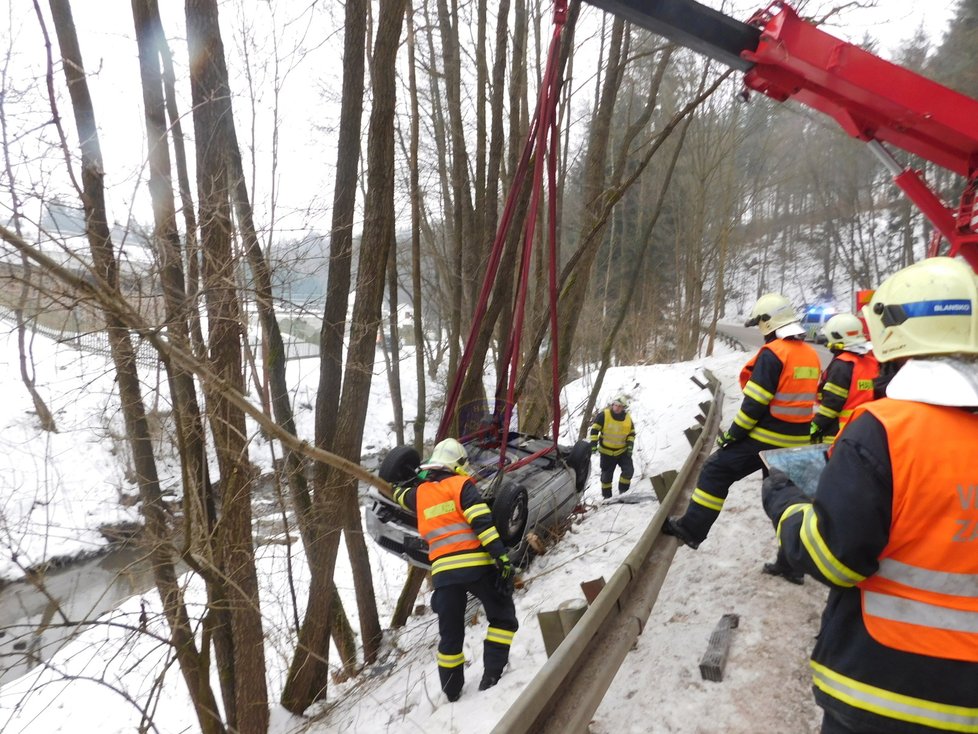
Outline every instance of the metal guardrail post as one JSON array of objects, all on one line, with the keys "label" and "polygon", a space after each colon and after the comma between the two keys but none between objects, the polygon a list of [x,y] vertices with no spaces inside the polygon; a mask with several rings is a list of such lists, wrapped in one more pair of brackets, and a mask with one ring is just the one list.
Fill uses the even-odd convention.
[{"label": "metal guardrail post", "polygon": [[711,449],[720,419],[722,388],[714,376],[707,371],[706,378],[713,392],[713,398],[702,433],[669,491],[636,545],[580,620],[492,730],[493,734],[565,734],[585,731],[625,657],[644,628],[678,547],[676,539],[661,534],[661,528],[677,500],[690,492],[700,467]]}]

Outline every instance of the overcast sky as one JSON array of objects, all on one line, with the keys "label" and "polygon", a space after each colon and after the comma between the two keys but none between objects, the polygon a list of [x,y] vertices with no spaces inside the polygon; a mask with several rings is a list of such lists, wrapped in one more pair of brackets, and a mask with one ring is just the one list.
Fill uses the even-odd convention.
[{"label": "overcast sky", "polygon": [[[918,27],[922,24],[934,46],[938,44],[959,0],[874,0],[860,0],[861,5],[874,6],[863,8],[848,8],[828,22],[824,27],[826,31],[847,41],[859,42],[866,34],[880,42],[881,55],[890,58],[900,42],[911,37]],[[737,18],[745,20],[756,10],[765,7],[769,0],[698,0],[704,4]],[[805,2],[788,2],[794,7],[803,7],[802,15],[820,18],[833,8],[847,4],[841,0],[809,0]]]}]

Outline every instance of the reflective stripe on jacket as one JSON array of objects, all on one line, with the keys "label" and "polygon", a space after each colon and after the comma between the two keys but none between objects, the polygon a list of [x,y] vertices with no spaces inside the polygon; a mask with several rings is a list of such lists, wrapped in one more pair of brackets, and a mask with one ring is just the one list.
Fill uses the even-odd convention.
[{"label": "reflective stripe on jacket", "polygon": [[[764,345],[742,369],[740,378],[746,402],[734,418],[733,425],[742,429],[752,438],[774,446],[785,447],[804,445],[809,442],[809,425],[813,416],[818,382],[821,372],[817,352],[809,345],[797,339],[776,339]],[[765,351],[770,352],[782,366],[775,386],[772,374],[770,385],[764,385],[754,373],[757,361]],[[748,401],[754,404],[754,411],[764,410],[764,415],[754,412],[754,418]]]},{"label": "reflective stripe on jacket", "polygon": [[860,582],[864,623],[871,636],[882,644],[906,652],[978,663],[978,535],[978,474],[973,453],[935,460],[934,453],[922,449],[945,436],[953,436],[965,445],[978,446],[978,415],[959,409],[898,400],[883,399],[861,405],[854,418],[867,411],[877,418],[886,430],[893,480],[893,510],[888,542],[880,556],[879,571]]},{"label": "reflective stripe on jacket", "polygon": [[[838,419],[838,429],[835,435],[839,434],[850,420],[855,408],[874,399],[874,383],[879,373],[879,364],[873,353],[859,354],[842,350],[833,359],[851,365],[851,375],[848,386],[837,384],[828,378],[829,369],[819,386],[820,402],[816,409],[816,413],[830,419]],[[833,443],[836,436],[825,436],[825,443]],[[833,405],[841,408],[833,409]]]},{"label": "reflective stripe on jacket", "polygon": [[[592,425],[590,431],[590,440],[592,444],[598,443],[598,449],[600,453],[612,456],[620,456],[634,444],[634,425],[630,414],[626,412],[623,419],[619,420],[615,418],[610,408],[606,408],[599,416],[600,420],[596,420]],[[600,443],[597,442],[600,435]]]},{"label": "reflective stripe on jacket", "polygon": [[[435,482],[424,482],[418,486],[416,497],[416,507],[419,534],[428,542],[428,555],[432,563],[432,573],[462,566],[489,565],[493,562],[491,556],[483,550],[483,544],[476,535],[468,519],[461,509],[460,494],[469,478],[459,475],[454,475]],[[446,560],[450,564],[439,563],[438,559],[450,554],[457,554]],[[484,508],[487,513],[489,508],[484,505],[469,508],[470,513]]]},{"label": "reflective stripe on jacket", "polygon": [[[884,427],[875,407],[893,401],[887,398],[861,405],[832,449],[832,457],[822,472],[815,503],[793,484],[765,497],[765,510],[777,523],[782,552],[790,565],[831,586],[811,657],[816,702],[854,731],[886,732],[890,734],[923,734],[937,731],[978,732],[978,665],[971,661],[911,653],[883,643],[867,630],[869,621],[863,611],[863,582],[877,573],[893,573],[886,558],[944,573],[949,571],[894,555],[891,533],[904,538],[903,552],[909,541],[904,522],[916,523],[922,518],[916,515],[921,502],[943,494],[934,488],[908,492],[908,486],[895,491],[895,480],[904,482],[911,476],[895,457],[890,439],[905,429],[899,421],[889,419]],[[948,432],[944,414],[965,411],[906,403],[917,436],[926,435],[925,443],[912,449],[914,457],[931,456],[925,463],[955,465],[964,470],[950,490],[958,519],[978,519],[978,509],[964,510],[964,504],[975,505],[968,486],[978,484],[966,459],[974,454],[975,431]],[[961,556],[972,559],[968,576],[978,567],[978,543],[953,516],[940,520],[948,536],[958,535],[957,550]],[[897,440],[903,447],[903,465],[912,460],[903,440]],[[928,630],[923,627],[905,625],[915,636]],[[912,591],[896,584],[893,589],[905,593]],[[964,493],[957,496],[959,482]]]},{"label": "reflective stripe on jacket", "polygon": [[850,352],[843,352],[839,357],[853,363],[853,374],[848,396],[846,403],[839,416],[839,434],[850,420],[854,411],[857,407],[874,399],[874,383],[879,374],[879,363],[872,353],[860,355]]}]

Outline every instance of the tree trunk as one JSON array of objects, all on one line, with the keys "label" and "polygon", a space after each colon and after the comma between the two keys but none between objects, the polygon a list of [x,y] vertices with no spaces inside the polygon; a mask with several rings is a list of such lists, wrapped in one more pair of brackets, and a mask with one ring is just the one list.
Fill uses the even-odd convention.
[{"label": "tree trunk", "polygon": [[[225,122],[231,115],[230,91],[218,18],[217,0],[186,0],[186,15],[191,71],[191,85],[197,156],[198,194],[200,214],[203,282],[205,286],[208,321],[208,345],[213,368],[223,383],[242,394],[245,389],[241,349],[241,314],[235,286],[236,261],[232,249],[231,202],[229,155],[232,144]],[[244,734],[266,732],[269,714],[265,675],[264,644],[252,539],[251,489],[256,475],[248,459],[247,432],[243,412],[229,401],[223,392],[205,382],[203,387],[208,398],[208,414],[221,476],[221,516],[217,537],[223,556],[222,568],[227,577],[229,612],[233,645],[235,728]]]},{"label": "tree trunk", "polygon": [[[213,695],[206,681],[206,667],[196,645],[176,574],[170,538],[172,534],[163,502],[135,361],[135,353],[127,330],[116,314],[105,311],[111,353],[116,369],[123,415],[131,446],[151,550],[154,576],[171,632],[171,640],[203,731],[209,734],[224,731]],[[96,275],[102,287],[118,290],[118,270],[106,216],[101,152],[95,116],[70,6],[67,0],[50,0],[50,7],[60,47],[66,79],[81,146],[82,176],[82,199],[85,212],[86,228]]]},{"label": "tree trunk", "polygon": [[637,261],[632,263],[625,288],[620,291],[615,318],[611,326],[607,331],[602,349],[599,369],[594,378],[593,385],[583,412],[583,421],[578,433],[579,439],[584,437],[595,411],[597,397],[600,392],[604,377],[610,364],[611,353],[627,314],[634,301],[634,294],[643,275],[643,266],[651,244],[652,234],[663,210],[664,204],[691,119],[687,118],[665,174],[652,216],[639,239],[642,245]]},{"label": "tree trunk", "polygon": [[[21,378],[32,400],[42,430],[57,433],[57,427],[54,418],[41,395],[36,389],[33,371],[33,358],[29,356],[29,352],[26,342],[26,323],[24,317],[24,309],[31,291],[32,266],[26,256],[21,256],[21,269],[23,281],[19,297],[14,312],[17,326],[19,363]],[[0,141],[3,147],[4,164],[11,201],[11,217],[15,232],[22,237],[21,219],[22,215],[20,202],[16,189],[14,175],[10,157],[10,145],[6,114],[6,101],[9,90],[9,78],[7,74],[12,48],[8,48],[0,81]]]},{"label": "tree trunk", "polygon": [[[138,49],[149,153],[149,187],[153,205],[155,225],[153,242],[159,258],[168,339],[179,349],[191,352],[188,299],[186,292],[180,239],[176,223],[161,64],[165,42],[157,0],[132,0],[132,9]],[[167,365],[167,372],[173,403],[184,485],[185,541],[187,549],[210,559],[214,552],[209,548],[217,518],[214,498],[209,476],[202,418],[192,372],[179,366]]]},{"label": "tree trunk", "polygon": [[413,612],[416,600],[422,584],[427,575],[423,569],[413,565],[408,565],[408,575],[395,607],[391,622],[391,627],[396,629],[404,626],[408,618]]},{"label": "tree trunk", "polygon": [[449,361],[451,366],[458,365],[460,345],[466,322],[466,307],[470,302],[471,282],[467,272],[471,267],[472,259],[470,252],[474,241],[471,237],[471,223],[473,217],[468,157],[461,108],[461,79],[457,5],[450,12],[446,0],[437,0],[438,22],[444,66],[444,78],[448,112],[448,136],[450,144],[451,216],[447,222],[450,238],[451,267],[448,272],[451,284],[451,324]]},{"label": "tree trunk", "polygon": [[[376,348],[376,339],[381,320],[381,308],[387,262],[395,247],[394,176],[394,121],[396,102],[396,75],[394,71],[406,4],[406,0],[381,0],[371,72],[373,95],[368,137],[366,213],[357,282],[357,297],[354,306],[349,353],[344,378],[342,406],[338,420],[337,453],[352,460],[359,460]],[[339,485],[340,496],[345,505],[345,536],[356,588],[365,663],[373,662],[379,650],[381,631],[360,515],[355,478],[345,477]]]},{"label": "tree trunk", "polygon": [[[357,186],[360,131],[363,107],[367,4],[364,0],[348,0],[345,9],[344,72],[334,193],[327,295],[320,338],[320,371],[315,414],[315,441],[318,448],[332,448],[342,386],[343,347],[351,278],[352,232]],[[327,689],[329,639],[334,595],[324,582],[333,577],[341,523],[339,504],[329,481],[328,467],[316,464],[314,474],[315,494],[310,512],[310,538],[306,540],[306,551],[312,573],[306,611],[281,698],[282,706],[294,713],[301,713],[316,700],[324,697]]]},{"label": "tree trunk", "polygon": [[[406,0],[382,0],[372,66],[373,98],[368,144],[366,216],[358,271],[357,288],[339,410],[329,415],[321,412],[317,403],[317,440],[332,435],[335,452],[354,461],[359,459],[376,348],[387,261],[394,242],[393,172],[395,83],[394,66]],[[291,711],[302,711],[327,689],[326,671],[328,623],[321,618],[330,607],[327,578],[331,578],[336,556],[335,522],[342,523],[351,562],[359,610],[365,662],[373,661],[380,642],[380,628],[360,518],[355,479],[322,466],[312,513],[318,525],[314,549],[316,569],[311,580],[307,611],[283,696],[283,705]],[[334,422],[328,431],[324,423]]]},{"label": "tree trunk", "polygon": [[427,415],[427,400],[424,364],[424,349],[425,337],[422,318],[421,239],[421,194],[418,169],[419,155],[419,116],[415,28],[413,20],[413,7],[409,0],[406,14],[409,84],[410,124],[409,165],[409,193],[411,205],[412,298],[417,392],[416,413],[413,445],[419,453],[423,452],[424,437]]}]

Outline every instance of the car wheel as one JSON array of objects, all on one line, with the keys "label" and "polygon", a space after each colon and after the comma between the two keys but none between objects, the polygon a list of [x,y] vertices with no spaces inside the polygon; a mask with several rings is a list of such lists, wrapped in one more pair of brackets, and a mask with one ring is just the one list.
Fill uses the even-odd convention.
[{"label": "car wheel", "polygon": [[396,446],[385,456],[378,470],[380,478],[392,484],[399,484],[409,481],[416,475],[420,462],[420,457],[417,451],[411,446]]},{"label": "car wheel", "polygon": [[567,464],[575,471],[575,487],[577,492],[582,492],[586,487],[590,476],[591,468],[591,450],[590,441],[586,439],[581,439],[572,448],[568,455]]},{"label": "car wheel", "polygon": [[492,509],[493,521],[503,543],[508,547],[512,548],[522,543],[527,521],[528,496],[526,489],[519,485],[508,481],[501,486],[494,499]]}]

